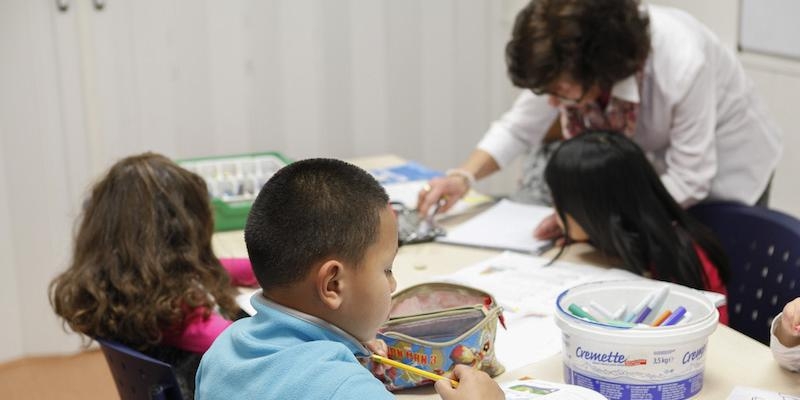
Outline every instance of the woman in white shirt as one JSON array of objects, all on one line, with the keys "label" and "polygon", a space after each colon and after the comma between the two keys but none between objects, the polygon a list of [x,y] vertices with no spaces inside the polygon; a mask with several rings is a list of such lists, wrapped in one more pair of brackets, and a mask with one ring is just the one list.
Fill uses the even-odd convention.
[{"label": "woman in white shirt", "polygon": [[770,346],[775,358],[780,365],[785,368],[794,371],[800,371],[800,298],[796,298],[785,306],[782,313],[775,317],[772,324]]},{"label": "woman in white shirt", "polygon": [[[768,185],[781,153],[781,133],[770,118],[733,52],[722,45],[714,34],[690,15],[675,9],[652,6],[642,8],[636,0],[533,0],[518,14],[506,52],[509,75],[516,86],[524,89],[510,110],[493,123],[470,157],[458,168],[447,171],[447,176],[431,180],[419,197],[418,209],[422,215],[442,198],[446,201],[438,210],[445,211],[466,193],[475,180],[491,174],[508,165],[522,153],[539,147],[549,130],[555,130],[560,139],[572,137],[587,129],[615,130],[629,136],[648,154],[668,191],[684,208],[707,199],[737,200],[752,205],[768,193]],[[537,228],[536,235],[541,238],[558,237],[560,230],[552,219]]]}]

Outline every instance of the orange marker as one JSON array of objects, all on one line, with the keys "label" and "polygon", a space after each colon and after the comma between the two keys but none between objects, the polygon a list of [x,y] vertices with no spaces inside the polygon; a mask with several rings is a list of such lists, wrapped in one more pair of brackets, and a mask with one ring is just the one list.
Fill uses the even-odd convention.
[{"label": "orange marker", "polygon": [[655,327],[659,326],[672,314],[672,310],[666,310],[654,320],[651,326]]}]

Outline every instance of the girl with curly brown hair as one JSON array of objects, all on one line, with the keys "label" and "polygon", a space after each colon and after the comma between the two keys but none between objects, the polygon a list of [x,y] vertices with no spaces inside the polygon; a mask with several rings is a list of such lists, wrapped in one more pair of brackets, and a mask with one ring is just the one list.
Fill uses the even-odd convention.
[{"label": "girl with curly brown hair", "polygon": [[232,285],[249,286],[257,284],[248,259],[217,259],[212,250],[213,219],[207,188],[202,178],[182,168],[164,156],[146,153],[119,160],[92,189],[80,218],[70,267],[51,283],[50,299],[56,313],[62,317],[72,330],[92,338],[105,338],[125,344],[174,365],[182,377],[184,393],[190,396],[193,388],[195,371],[200,357],[240,311],[234,301],[235,290]]}]

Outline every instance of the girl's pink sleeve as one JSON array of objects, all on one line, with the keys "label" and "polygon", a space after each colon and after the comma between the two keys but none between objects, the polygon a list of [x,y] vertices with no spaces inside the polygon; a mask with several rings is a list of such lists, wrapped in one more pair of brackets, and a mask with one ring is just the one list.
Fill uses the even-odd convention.
[{"label": "girl's pink sleeve", "polygon": [[212,312],[206,319],[204,316],[205,308],[197,308],[188,315],[185,321],[185,326],[182,332],[164,332],[163,343],[188,351],[201,354],[205,353],[214,341],[232,322],[226,319],[219,314]]},{"label": "girl's pink sleeve", "polygon": [[220,258],[219,260],[228,273],[234,286],[246,286],[253,287],[258,286],[258,283],[252,269],[251,263],[248,258]]}]

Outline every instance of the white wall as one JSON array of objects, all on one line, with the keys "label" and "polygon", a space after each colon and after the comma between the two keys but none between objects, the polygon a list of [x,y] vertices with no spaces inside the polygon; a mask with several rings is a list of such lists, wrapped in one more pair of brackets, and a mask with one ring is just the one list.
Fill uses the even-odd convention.
[{"label": "white wall", "polygon": [[[777,167],[772,186],[770,206],[796,216],[800,216],[800,185],[797,184],[796,171],[800,171],[800,138],[797,134],[797,128],[800,124],[800,114],[797,110],[797,105],[800,100],[800,61],[783,58],[744,53],[740,53],[739,56],[749,77],[753,80],[758,92],[764,99],[771,114],[783,131],[784,153]],[[686,10],[712,29],[722,40],[733,48],[737,47],[739,19],[739,2],[732,0],[651,0],[650,3],[672,6]]]},{"label": "white wall", "polygon": [[[320,155],[343,158],[393,153],[443,169],[457,164],[471,150],[491,120],[510,104],[513,92],[505,76],[502,51],[509,30],[508,0],[408,0],[404,1],[314,0],[147,0],[106,2],[105,10],[94,10],[91,1],[70,1],[68,12],[57,12],[55,2],[19,0],[0,1],[0,183],[0,249],[6,261],[0,271],[0,317],[9,323],[0,335],[0,361],[28,354],[78,350],[78,335],[64,333],[47,300],[47,283],[69,263],[72,227],[88,185],[118,157],[150,149],[177,158],[276,150],[296,159]],[[509,174],[484,187],[509,187],[514,175]]]},{"label": "white wall", "polygon": [[[319,155],[346,158],[393,152],[443,170],[457,164],[469,153],[490,122],[509,106],[515,92],[506,79],[503,50],[514,16],[525,0],[406,0],[402,1],[316,0],[147,0],[107,2],[104,11],[93,10],[90,1],[72,1],[66,14],[55,11],[55,2],[19,0],[0,1],[0,161],[0,249],[5,261],[0,270],[0,318],[8,322],[0,335],[0,361],[28,354],[77,350],[79,339],[63,332],[46,299],[47,284],[68,263],[73,223],[88,184],[120,156],[151,149],[178,158],[272,150],[278,150],[295,159]],[[800,125],[800,115],[792,109],[800,89],[797,63],[782,63],[771,58],[743,57],[747,68],[785,132],[786,152],[775,177],[773,205],[800,216],[800,188],[791,183],[791,172],[798,169],[800,144],[789,128]],[[734,0],[658,1],[690,10],[734,47],[739,5]],[[484,189],[500,194],[512,189],[515,175],[512,171],[481,184]]]}]

